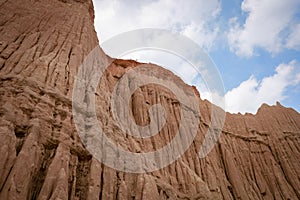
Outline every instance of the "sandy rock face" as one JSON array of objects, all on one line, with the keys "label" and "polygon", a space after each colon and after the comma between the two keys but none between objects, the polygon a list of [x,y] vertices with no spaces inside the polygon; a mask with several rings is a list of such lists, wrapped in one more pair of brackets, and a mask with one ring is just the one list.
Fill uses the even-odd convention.
[{"label": "sandy rock face", "polygon": [[[220,138],[211,153],[203,159],[199,158],[198,153],[210,123],[212,105],[207,101],[203,101],[195,88],[187,85],[170,72],[156,65],[149,65],[151,70],[179,84],[188,95],[196,95],[200,113],[196,137],[185,153],[176,161],[168,166],[153,172],[137,174],[118,171],[101,163],[87,151],[76,130],[72,114],[72,93],[76,76],[83,59],[99,44],[93,25],[94,14],[91,0],[46,0],[42,1],[24,0],[1,0],[0,5],[0,99],[0,199],[300,199],[300,114],[292,109],[283,107],[279,103],[275,106],[262,105],[256,115],[239,115],[226,114],[226,121]],[[114,120],[111,111],[110,97],[116,84],[129,70],[141,67],[140,63],[134,61],[112,60],[100,48],[98,57],[107,63],[112,62],[104,74],[97,87],[95,94],[95,107],[97,118],[107,136],[116,144],[129,152],[142,153],[154,151],[168,144],[176,135],[181,116],[180,109],[181,105],[171,91],[159,85],[151,84],[139,88],[133,95],[129,103],[130,115],[135,122],[142,126],[150,123],[149,107],[158,103],[164,107],[166,114],[166,124],[157,135],[144,139],[137,138],[123,133]],[[183,127],[187,134],[191,131],[189,127]]]}]

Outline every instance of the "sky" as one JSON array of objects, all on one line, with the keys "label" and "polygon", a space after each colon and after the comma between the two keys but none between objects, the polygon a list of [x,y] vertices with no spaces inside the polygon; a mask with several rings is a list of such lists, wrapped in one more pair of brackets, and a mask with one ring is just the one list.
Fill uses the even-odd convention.
[{"label": "sky", "polygon": [[[119,34],[141,28],[156,28],[169,30],[183,35],[191,39],[199,45],[210,57],[219,71],[225,88],[225,110],[232,113],[256,113],[263,102],[273,106],[278,101],[285,106],[300,111],[300,0],[196,0],[145,0],[141,1],[125,0],[93,0],[95,9],[95,25],[100,44]],[[212,95],[188,66],[183,64],[181,60],[165,52],[154,50],[143,50],[122,56],[123,58],[159,64],[173,71],[189,84],[197,86],[202,98],[211,99]]]}]

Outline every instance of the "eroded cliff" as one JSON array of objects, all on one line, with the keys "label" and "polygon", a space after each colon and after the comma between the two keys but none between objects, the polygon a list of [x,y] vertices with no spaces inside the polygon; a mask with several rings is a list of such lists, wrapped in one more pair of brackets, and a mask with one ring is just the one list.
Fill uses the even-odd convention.
[{"label": "eroded cliff", "polygon": [[[193,142],[186,152],[177,161],[162,169],[150,173],[136,174],[117,171],[100,163],[86,150],[79,137],[72,117],[72,91],[76,75],[83,60],[99,44],[93,25],[94,12],[91,0],[46,0],[42,1],[26,0],[0,0],[0,85],[0,144],[0,199],[296,199],[300,198],[300,114],[292,109],[283,107],[279,103],[275,106],[262,105],[256,115],[240,115],[226,114],[226,120],[218,143],[207,157],[200,159],[198,153],[210,123],[211,104],[198,98],[200,113],[197,134]],[[180,104],[172,92],[165,88],[157,85],[147,85],[138,89],[131,98],[131,113],[137,124],[144,125],[149,123],[149,106],[159,103],[164,106],[167,114],[166,124],[158,135],[145,139],[138,139],[124,134],[113,120],[109,100],[114,87],[120,78],[129,70],[143,65],[134,61],[114,60],[106,71],[98,86],[95,94],[97,115],[106,135],[126,150],[138,153],[152,151],[163,146],[171,140],[176,132],[180,118]],[[151,69],[181,84],[187,94],[194,94],[194,88],[185,84],[170,72],[156,65],[150,65]],[[111,60],[100,48],[99,57],[105,60]],[[188,133],[189,127],[185,127]]]}]

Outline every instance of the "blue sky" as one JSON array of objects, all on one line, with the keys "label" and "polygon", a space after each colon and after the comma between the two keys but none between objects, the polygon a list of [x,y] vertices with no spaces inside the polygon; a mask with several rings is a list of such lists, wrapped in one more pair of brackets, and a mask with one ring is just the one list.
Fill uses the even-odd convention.
[{"label": "blue sky", "polygon": [[[99,39],[101,43],[120,33],[141,28],[159,28],[178,32],[192,39],[206,51],[216,65],[222,77],[225,89],[226,110],[233,113],[255,112],[263,102],[273,106],[279,100],[284,106],[293,108],[300,112],[300,0],[213,0],[209,1],[203,0],[176,1],[168,0],[149,0],[141,1],[119,0],[94,0],[95,8],[95,24]],[[193,74],[174,58],[166,56],[160,52],[148,51],[141,51],[124,56],[140,61],[156,63],[165,66],[171,65],[176,67],[179,75],[187,82],[191,84],[199,83],[193,79]],[[197,85],[203,98],[210,99],[208,90]]]}]

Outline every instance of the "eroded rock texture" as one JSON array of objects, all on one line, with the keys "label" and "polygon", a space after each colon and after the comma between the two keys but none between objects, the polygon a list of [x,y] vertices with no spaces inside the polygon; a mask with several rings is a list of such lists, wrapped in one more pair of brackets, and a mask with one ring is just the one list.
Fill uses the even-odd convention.
[{"label": "eroded rock texture", "polygon": [[[200,111],[198,132],[194,141],[184,155],[171,165],[152,173],[136,174],[120,172],[105,166],[99,162],[86,150],[77,133],[72,116],[72,93],[74,81],[80,65],[85,57],[98,43],[93,24],[94,14],[91,0],[0,0],[0,130],[0,199],[300,199],[300,114],[292,109],[284,108],[279,103],[275,106],[262,105],[257,114],[235,115],[227,114],[225,125],[218,143],[209,155],[201,160],[197,155],[210,122],[210,111],[212,106],[209,102],[198,99]],[[165,145],[175,136],[180,119],[179,104],[174,94],[165,88],[157,85],[146,85],[135,92],[130,103],[132,110],[130,111],[137,124],[144,125],[149,123],[148,107],[160,102],[168,113],[166,125],[158,135],[144,140],[124,135],[112,119],[109,100],[115,84],[130,69],[138,67],[142,64],[133,61],[115,60],[109,67],[98,86],[96,94],[96,108],[99,121],[108,137],[125,149],[136,153],[152,151]],[[195,91],[193,87],[186,85],[170,72],[156,65],[151,65],[151,69],[180,84],[189,95],[193,95]],[[101,51],[99,56],[104,60],[112,60]],[[187,133],[190,127],[186,127]]]}]

